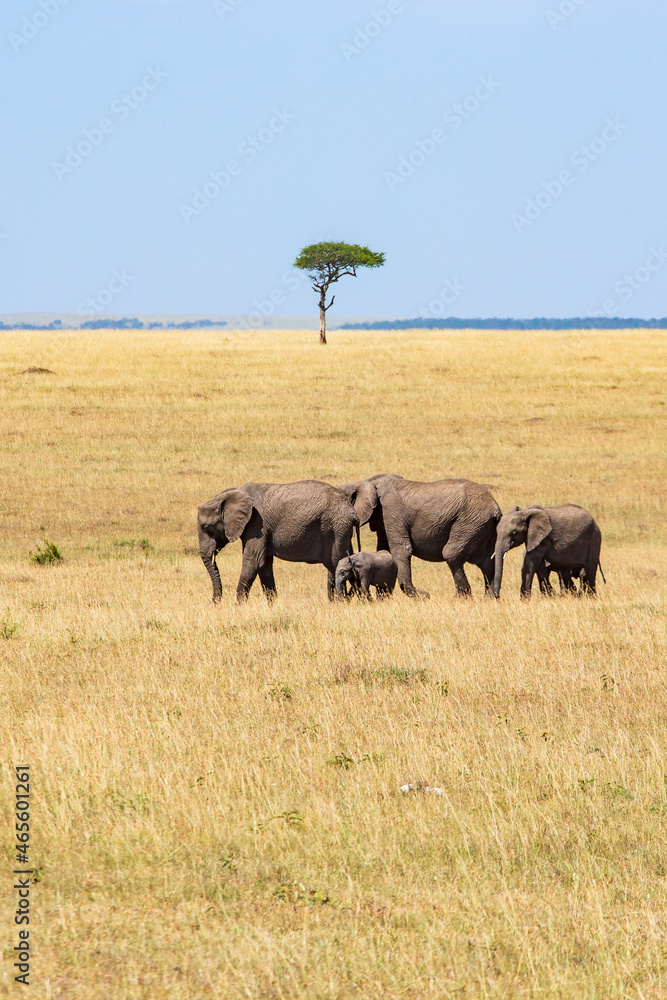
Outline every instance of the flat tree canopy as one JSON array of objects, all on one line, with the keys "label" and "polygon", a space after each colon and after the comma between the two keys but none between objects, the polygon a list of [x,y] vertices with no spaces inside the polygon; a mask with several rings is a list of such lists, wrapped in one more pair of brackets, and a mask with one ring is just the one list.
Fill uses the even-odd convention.
[{"label": "flat tree canopy", "polygon": [[334,302],[335,296],[326,304],[326,296],[330,285],[344,275],[356,276],[356,269],[360,267],[376,268],[383,265],[386,254],[373,252],[367,247],[354,244],[327,242],[308,245],[299,254],[295,261],[295,267],[308,271],[313,283],[313,289],[319,293],[320,324],[320,344],[326,344],[326,312]]}]

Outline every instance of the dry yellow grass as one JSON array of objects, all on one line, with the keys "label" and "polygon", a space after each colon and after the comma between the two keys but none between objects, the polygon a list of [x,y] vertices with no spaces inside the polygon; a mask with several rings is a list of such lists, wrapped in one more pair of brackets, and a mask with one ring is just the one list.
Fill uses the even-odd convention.
[{"label": "dry yellow grass", "polygon": [[[189,1000],[193,998],[563,998],[656,1000],[667,996],[666,578],[665,336],[660,332],[333,332],[325,350],[312,332],[1,333],[0,337],[0,540],[0,676],[3,779],[1,852],[7,873],[13,860],[11,806],[14,762],[32,765],[34,863],[42,870],[33,891],[32,997],[74,1000]],[[351,479],[385,470],[422,480],[461,475],[491,484],[500,505],[577,501],[593,511],[603,530],[602,564],[608,579],[597,600],[518,598],[520,550],[508,555],[502,601],[484,601],[479,571],[470,567],[473,601],[458,601],[446,566],[414,562],[415,582],[431,591],[431,601],[328,605],[323,568],[276,563],[279,599],[268,607],[258,589],[243,608],[232,601],[241,558],[238,543],[218,557],[225,591],[221,606],[211,606],[209,579],[194,549],[196,503],[246,480]],[[28,555],[44,537],[58,544],[68,561],[52,568],[33,565]],[[15,943],[11,883],[5,878],[2,927],[5,957]],[[0,996],[19,995],[8,959],[4,961]],[[444,795],[399,792],[405,782],[440,785]],[[17,374],[34,365],[56,374]]]}]

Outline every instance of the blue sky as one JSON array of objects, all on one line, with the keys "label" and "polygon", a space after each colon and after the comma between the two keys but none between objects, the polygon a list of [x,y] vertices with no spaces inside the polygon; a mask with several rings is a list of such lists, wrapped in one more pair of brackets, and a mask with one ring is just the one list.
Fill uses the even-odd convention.
[{"label": "blue sky", "polygon": [[334,315],[405,317],[417,314],[475,316],[667,315],[667,201],[665,197],[667,60],[667,5],[661,0],[318,0],[7,0],[0,13],[0,78],[5,108],[0,150],[3,174],[0,202],[0,313],[82,310],[92,298],[94,311],[121,313],[253,313],[259,305],[285,315],[315,313],[315,294],[287,270],[302,245],[326,239],[358,242],[387,253],[385,268],[340,281]]}]

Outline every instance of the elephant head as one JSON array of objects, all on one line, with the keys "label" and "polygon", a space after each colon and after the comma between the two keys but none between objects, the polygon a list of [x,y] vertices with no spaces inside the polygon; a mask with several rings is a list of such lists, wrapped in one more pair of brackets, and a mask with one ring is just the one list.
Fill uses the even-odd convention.
[{"label": "elephant head", "polygon": [[221,597],[222,591],[220,575],[215,560],[216,554],[228,544],[238,540],[252,516],[254,507],[251,497],[239,489],[229,489],[198,506],[198,534],[200,555],[211,578],[213,586],[213,599],[216,603]]},{"label": "elephant head", "polygon": [[503,561],[506,554],[509,550],[525,543],[527,552],[531,551],[541,544],[550,533],[552,528],[550,518],[544,509],[539,507],[532,507],[521,509],[515,506],[501,518],[498,524],[495,551],[494,556],[495,566],[493,590],[495,597],[499,597],[503,573]]},{"label": "elephant head", "polygon": [[338,597],[343,597],[347,596],[346,585],[350,581],[353,589],[358,586],[359,580],[357,571],[351,558],[349,556],[340,560],[336,566],[335,577],[335,583],[336,593]]}]

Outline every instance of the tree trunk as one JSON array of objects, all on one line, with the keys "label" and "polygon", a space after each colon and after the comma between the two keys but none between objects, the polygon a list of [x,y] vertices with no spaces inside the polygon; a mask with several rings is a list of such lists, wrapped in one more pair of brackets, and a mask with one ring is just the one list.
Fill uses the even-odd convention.
[{"label": "tree trunk", "polygon": [[325,296],[322,295],[319,302],[320,314],[320,335],[319,340],[320,344],[325,345],[327,344],[326,335],[326,315]]}]

